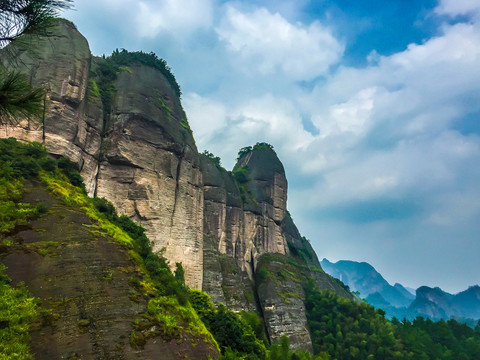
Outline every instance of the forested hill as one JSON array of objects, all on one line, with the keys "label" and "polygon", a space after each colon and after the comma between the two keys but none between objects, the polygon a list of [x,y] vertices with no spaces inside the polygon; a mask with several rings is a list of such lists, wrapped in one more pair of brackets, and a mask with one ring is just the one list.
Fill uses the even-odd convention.
[{"label": "forested hill", "polygon": [[411,320],[419,316],[436,320],[448,320],[452,318],[470,325],[474,327],[480,317],[480,289],[478,285],[469,287],[468,289],[457,294],[450,294],[437,287],[433,288],[423,286],[417,289],[415,297],[399,283],[392,286],[368,263],[343,260],[333,263],[324,258],[321,263],[323,269],[332,276],[340,279],[353,291],[358,292],[359,296],[373,306],[384,310],[388,318],[396,317],[401,319],[405,318]]}]

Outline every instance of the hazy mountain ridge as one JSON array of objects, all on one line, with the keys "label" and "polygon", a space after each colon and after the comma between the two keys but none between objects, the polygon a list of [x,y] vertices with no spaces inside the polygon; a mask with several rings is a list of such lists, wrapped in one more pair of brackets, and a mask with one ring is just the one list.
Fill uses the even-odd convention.
[{"label": "hazy mountain ridge", "polygon": [[[414,296],[400,284],[396,284],[392,286],[369,264],[365,262],[360,262],[346,261],[342,260],[335,263],[331,263],[326,259],[322,259],[321,264],[323,269],[332,276],[339,279],[349,286],[352,291],[361,293],[359,297],[366,298],[370,295],[378,293],[381,297],[391,305],[398,307],[407,307],[414,300]],[[378,295],[376,298],[381,301]]]},{"label": "hazy mountain ridge", "polygon": [[461,319],[480,319],[480,286],[476,285],[456,294],[451,294],[442,290],[438,287],[432,288],[424,286],[417,289],[417,295],[415,300],[408,309],[410,313],[428,317],[435,320],[452,318]]},{"label": "hazy mountain ridge", "polygon": [[416,296],[412,295],[405,287],[398,283],[392,286],[368,263],[343,260],[333,263],[324,258],[321,263],[323,269],[332,276],[340,279],[354,291],[358,291],[362,297],[370,304],[386,311],[388,317],[413,319],[418,316],[427,317],[436,320],[453,318],[467,322],[472,325],[476,323],[467,319],[475,320],[480,319],[480,286],[476,285],[456,294],[450,294],[437,287],[433,288],[422,286],[416,290]]}]

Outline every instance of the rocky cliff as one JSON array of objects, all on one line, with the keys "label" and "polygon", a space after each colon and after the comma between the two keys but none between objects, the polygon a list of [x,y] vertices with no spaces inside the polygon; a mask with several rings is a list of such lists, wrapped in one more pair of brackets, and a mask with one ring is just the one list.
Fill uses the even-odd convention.
[{"label": "rocky cliff", "polygon": [[59,20],[54,36],[41,40],[33,51],[15,50],[17,65],[26,72],[35,86],[41,86],[47,90],[45,115],[41,122],[23,121],[15,127],[7,126],[0,130],[2,136],[43,142],[52,154],[67,156],[78,164],[89,194],[107,198],[123,213],[142,223],[156,250],[166,247],[166,255],[174,266],[176,262],[182,262],[186,272],[186,282],[192,287],[201,288],[203,273],[203,191],[197,150],[179,99],[172,86],[162,72],[152,67],[139,64],[121,68],[109,85],[115,90],[112,102],[108,107],[104,106],[95,81],[95,68],[105,60],[92,57],[87,41],[77,30],[73,24],[65,20]]},{"label": "rocky cliff", "polygon": [[59,20],[56,35],[40,42],[35,52],[15,49],[18,66],[29,76],[33,84],[46,88],[45,115],[40,122],[24,121],[14,126],[4,126],[0,131],[1,136],[44,142],[51,155],[66,155],[77,164],[85,181],[89,195],[104,197],[113,203],[119,211],[142,224],[157,250],[164,248],[171,265],[182,261],[188,286],[205,290],[216,304],[223,302],[232,309],[256,311],[263,316],[270,341],[274,341],[284,334],[290,335],[293,348],[312,348],[306,321],[302,283],[306,277],[313,278],[321,289],[328,289],[347,297],[352,297],[341,285],[324,273],[310,244],[301,236],[287,211],[287,180],[283,166],[272,148],[265,143],[243,149],[233,172],[226,171],[208,157],[199,155],[181,104],[176,84],[158,63],[124,59],[125,53],[117,53],[117,64],[110,59],[92,57],[86,40],[69,21]]},{"label": "rocky cliff", "polygon": [[317,258],[310,244],[301,236],[287,211],[287,180],[283,166],[273,149],[266,144],[258,144],[253,147],[244,148],[232,172],[227,172],[206,156],[202,156],[201,163],[204,185],[204,270],[203,289],[211,295],[214,302],[218,303],[222,302],[237,310],[253,310],[262,313],[270,340],[275,342],[284,334],[288,335],[294,348],[312,349],[311,341],[306,322],[302,280],[306,277],[314,278],[321,289],[329,289],[345,296],[351,296],[322,271]]}]

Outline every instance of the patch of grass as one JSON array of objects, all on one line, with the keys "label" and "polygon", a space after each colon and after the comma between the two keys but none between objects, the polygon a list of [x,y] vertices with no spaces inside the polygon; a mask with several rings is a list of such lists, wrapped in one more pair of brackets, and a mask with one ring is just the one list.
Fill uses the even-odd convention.
[{"label": "patch of grass", "polygon": [[250,190],[247,185],[250,180],[248,174],[249,170],[248,166],[244,166],[233,170],[232,173],[234,180],[235,180],[240,191],[240,195],[243,202],[246,203],[250,199],[258,207],[258,203],[254,196]]},{"label": "patch of grass", "polygon": [[191,131],[191,129],[189,124],[186,118],[184,117],[180,120],[180,124],[184,129],[189,131],[190,133]]},{"label": "patch of grass", "polygon": [[207,158],[219,169],[223,169],[221,163],[221,158],[206,150],[204,150],[201,155],[205,156]]},{"label": "patch of grass", "polygon": [[19,226],[28,224],[28,220],[35,218],[42,212],[42,209],[38,207],[31,207],[33,205],[21,203],[20,200],[23,196],[23,183],[17,179],[12,179],[8,180],[5,178],[0,178],[0,237],[7,235]]},{"label": "patch of grass", "polygon": [[9,285],[10,280],[5,274],[5,267],[0,263],[0,359],[14,359],[29,360],[34,358],[30,351],[30,340],[29,331],[30,327],[37,318],[39,314],[39,300],[31,295],[22,282],[14,288]]},{"label": "patch of grass", "polygon": [[164,111],[167,116],[167,119],[170,120],[171,120],[172,114],[171,116],[172,111],[171,110],[165,102],[162,97],[159,97],[158,99],[161,105],[161,109]]},{"label": "patch of grass", "polygon": [[38,242],[22,245],[29,250],[37,252],[39,255],[44,256],[51,255],[53,250],[59,246],[59,242],[53,241],[36,241]]},{"label": "patch of grass", "polygon": [[282,293],[279,293],[279,296],[283,299],[285,304],[290,304],[290,300],[288,299],[295,298],[301,300],[303,300],[301,296],[299,294],[291,292],[286,292]]},{"label": "patch of grass", "polygon": [[87,87],[88,94],[87,96],[88,100],[93,101],[96,99],[100,98],[101,96],[98,86],[97,82],[91,78],[90,77],[88,84],[88,89]]}]

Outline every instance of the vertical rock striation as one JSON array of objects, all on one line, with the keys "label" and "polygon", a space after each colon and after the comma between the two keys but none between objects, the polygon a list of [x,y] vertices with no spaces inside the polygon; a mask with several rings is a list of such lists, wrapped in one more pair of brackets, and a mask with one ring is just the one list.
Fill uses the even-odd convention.
[{"label": "vertical rock striation", "polygon": [[185,271],[187,285],[196,288],[201,288],[203,272],[203,243],[202,239],[203,209],[203,199],[202,178],[197,150],[179,99],[166,79],[159,70],[141,65],[132,65],[125,71],[120,72],[115,83],[116,93],[109,120],[106,126],[95,191],[95,195],[112,201],[120,212],[140,222],[147,230],[147,235],[154,244],[154,250],[165,248],[165,255],[173,265],[182,261]]}]

